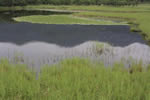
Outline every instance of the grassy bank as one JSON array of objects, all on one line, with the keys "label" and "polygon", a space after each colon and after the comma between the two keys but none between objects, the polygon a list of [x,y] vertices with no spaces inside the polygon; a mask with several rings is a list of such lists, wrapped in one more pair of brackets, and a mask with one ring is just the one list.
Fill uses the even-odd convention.
[{"label": "grassy bank", "polygon": [[[150,23],[150,4],[142,4],[140,5],[135,7],[131,6],[118,7],[108,6],[62,6],[44,5],[32,6],[28,6],[24,9],[33,9],[47,10],[56,10],[75,11],[79,11],[77,12],[72,14],[72,16],[84,18],[87,18],[101,20],[101,19],[114,20],[124,21],[128,22],[131,26],[131,31],[142,31],[142,33],[145,37],[146,39],[150,41],[150,27],[149,29]],[[28,16],[26,17],[16,18],[16,20],[21,21],[35,22],[37,18],[38,17],[41,19],[46,17],[42,16],[34,16],[28,17]],[[98,24],[112,24],[112,21],[111,23],[97,22],[95,23]],[[42,19],[41,21],[37,21],[40,23],[45,23]],[[75,19],[74,21],[71,21],[71,23],[76,23]],[[47,18],[47,20],[51,21],[51,18]],[[65,20],[61,22],[64,23],[65,23]],[[67,16],[66,19],[67,21]],[[48,17],[50,16],[46,16]],[[86,24],[85,22],[84,24]],[[61,20],[61,17],[60,18]]]},{"label": "grassy bank", "polygon": [[150,4],[140,4],[137,6],[115,6],[117,7],[113,6],[105,6],[89,5],[66,5],[68,6],[64,5],[58,5],[60,6],[51,5],[29,5],[24,8],[31,9],[43,9],[47,10],[51,9],[64,10],[80,11],[100,11],[109,12],[107,11],[114,12],[145,12],[147,11],[148,13],[150,6],[149,8]]},{"label": "grassy bank", "polygon": [[149,100],[150,98],[150,70],[146,70],[142,69],[140,64],[138,65],[132,66],[132,72],[123,68],[122,64],[115,64],[113,68],[105,68],[103,64],[94,64],[87,60],[79,59],[75,58],[77,59],[67,60],[66,60],[60,63],[61,64],[54,65],[50,67],[49,66],[45,66],[42,70],[40,76],[38,80],[35,80],[35,74],[32,72],[26,69],[27,68],[23,65],[14,65],[10,64],[6,61],[2,61],[0,64],[0,99],[3,100]]},{"label": "grassy bank", "polygon": [[125,23],[116,23],[112,21],[98,20],[88,19],[90,18],[77,17],[70,15],[46,15],[48,16],[44,15],[35,15],[31,16],[19,17],[14,18],[14,20],[22,22],[30,22],[34,23],[49,24],[89,24],[100,25],[98,24],[107,25],[122,25]]}]

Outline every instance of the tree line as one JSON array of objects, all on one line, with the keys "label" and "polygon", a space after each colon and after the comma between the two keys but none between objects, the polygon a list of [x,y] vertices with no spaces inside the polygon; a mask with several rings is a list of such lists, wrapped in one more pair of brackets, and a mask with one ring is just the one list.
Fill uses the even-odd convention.
[{"label": "tree line", "polygon": [[141,2],[150,1],[150,0],[0,0],[0,6],[19,6],[17,5],[22,6],[32,4],[47,4],[62,5],[117,5],[115,6],[119,5],[117,6],[128,5],[136,5]]}]

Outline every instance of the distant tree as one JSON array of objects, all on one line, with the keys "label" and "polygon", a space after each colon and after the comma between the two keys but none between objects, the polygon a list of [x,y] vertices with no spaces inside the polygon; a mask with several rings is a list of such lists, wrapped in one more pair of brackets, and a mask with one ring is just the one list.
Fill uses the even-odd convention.
[{"label": "distant tree", "polygon": [[18,5],[23,6],[29,4],[47,4],[62,5],[68,5],[72,4],[79,5],[103,5],[101,4],[106,5],[112,5],[116,6],[131,5],[136,5],[140,2],[146,2],[150,1],[150,0],[0,0],[0,6],[14,6]]}]

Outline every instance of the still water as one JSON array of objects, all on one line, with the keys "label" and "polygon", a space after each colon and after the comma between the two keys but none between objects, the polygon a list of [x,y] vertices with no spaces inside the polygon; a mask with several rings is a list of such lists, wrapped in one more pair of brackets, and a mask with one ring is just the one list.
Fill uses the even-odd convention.
[{"label": "still water", "polygon": [[[143,64],[146,65],[150,64],[150,46],[146,45],[146,41],[142,37],[142,36],[136,33],[130,32],[130,27],[126,25],[114,25],[116,26],[108,25],[61,25],[43,24],[21,23],[17,23],[11,19],[12,17],[29,15],[46,14],[61,14],[63,13],[51,12],[47,13],[47,12],[38,13],[37,11],[33,13],[27,11],[25,12],[2,12],[1,16],[0,29],[0,58],[7,58],[10,62],[17,63],[23,63],[28,65],[38,70],[40,69],[40,66],[47,64],[51,65],[59,62],[64,59],[69,58],[77,57],[84,58],[88,58],[94,61],[103,62],[106,66],[111,65],[116,62],[123,61],[126,67],[129,67],[131,63],[131,59],[138,63],[139,61],[143,61]],[[103,48],[97,48],[97,43],[101,42],[105,45]],[[106,43],[113,45],[106,46],[105,47]],[[104,52],[97,52],[102,51]]]}]

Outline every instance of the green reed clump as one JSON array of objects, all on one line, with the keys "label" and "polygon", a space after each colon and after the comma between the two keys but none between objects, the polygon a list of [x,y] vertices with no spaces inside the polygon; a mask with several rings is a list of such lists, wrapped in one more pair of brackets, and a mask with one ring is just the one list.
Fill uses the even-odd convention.
[{"label": "green reed clump", "polygon": [[0,100],[32,100],[32,97],[36,95],[39,90],[39,84],[35,78],[34,74],[28,70],[27,69],[25,66],[26,65],[14,65],[10,64],[7,60],[3,60],[2,62],[1,60],[0,67]]},{"label": "green reed clump", "polygon": [[132,74],[131,74],[129,70],[124,68],[125,67],[121,64],[115,64],[114,67],[110,68],[111,67],[107,68],[102,64],[94,64],[90,62],[87,60],[74,59],[72,60],[66,60],[62,62],[62,63],[58,65],[54,65],[53,67],[45,67],[42,71],[42,73],[40,79],[42,90],[42,96],[46,97],[50,100],[60,100],[58,99],[65,100],[149,100],[150,98],[150,77],[149,70],[145,71],[140,71],[136,69],[134,70]]},{"label": "green reed clump", "polygon": [[[138,65],[134,64],[133,68],[129,69],[124,68],[123,64],[116,64],[115,63],[113,67],[105,67],[103,64],[90,62],[89,60],[75,58],[70,60],[65,60],[62,62],[58,64],[51,66],[46,66],[41,69],[41,72],[38,80],[35,80],[35,75],[24,67],[23,65],[14,65],[10,64],[6,61],[1,62],[0,65],[0,99],[3,100],[149,100],[150,98],[150,69],[145,70],[147,69],[146,68],[141,70],[141,64]],[[130,70],[132,70],[132,73],[130,73]],[[137,68],[134,66],[138,66]]]}]

